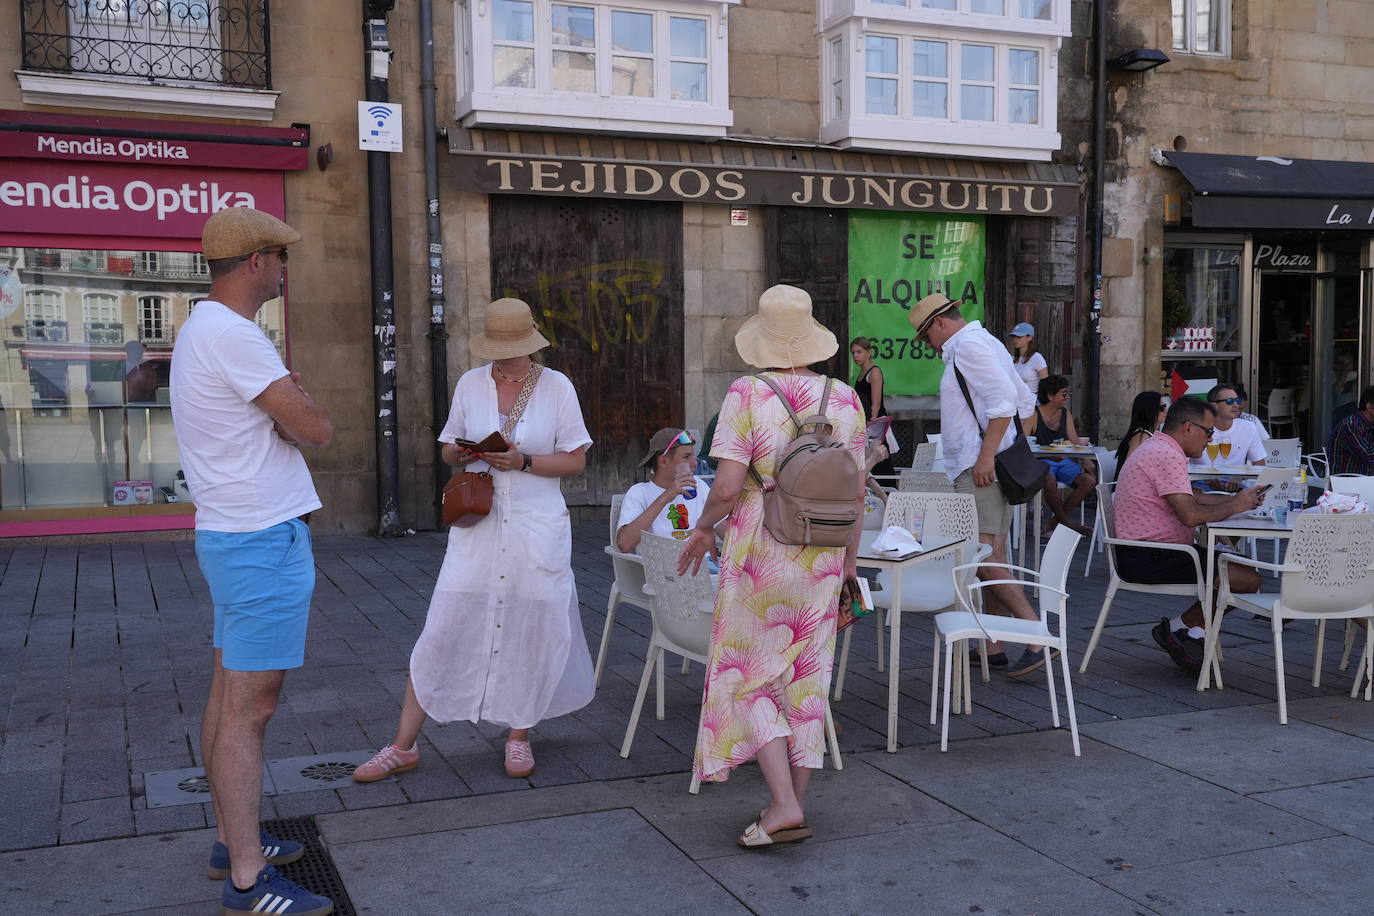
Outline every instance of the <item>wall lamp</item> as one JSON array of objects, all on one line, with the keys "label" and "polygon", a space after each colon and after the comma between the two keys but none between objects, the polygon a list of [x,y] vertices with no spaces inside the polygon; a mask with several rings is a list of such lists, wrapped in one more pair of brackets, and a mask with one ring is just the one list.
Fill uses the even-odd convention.
[{"label": "wall lamp", "polygon": [[1151,70],[1169,61],[1169,59],[1161,50],[1148,48],[1135,48],[1107,61],[1107,68],[1114,71],[1137,72],[1143,72]]}]

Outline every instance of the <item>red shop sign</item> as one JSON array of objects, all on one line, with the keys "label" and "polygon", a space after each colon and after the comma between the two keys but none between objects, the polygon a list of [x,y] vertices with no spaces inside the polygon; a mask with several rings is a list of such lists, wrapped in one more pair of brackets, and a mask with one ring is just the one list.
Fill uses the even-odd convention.
[{"label": "red shop sign", "polygon": [[0,233],[71,234],[158,238],[198,239],[205,221],[213,212],[232,206],[249,206],[284,218],[284,195],[281,171],[167,168],[93,162],[43,161],[32,159],[0,160]]}]

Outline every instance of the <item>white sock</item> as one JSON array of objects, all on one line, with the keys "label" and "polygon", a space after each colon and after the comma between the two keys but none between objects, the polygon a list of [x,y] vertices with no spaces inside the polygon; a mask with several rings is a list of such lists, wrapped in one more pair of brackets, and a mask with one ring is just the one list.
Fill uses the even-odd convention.
[{"label": "white sock", "polygon": [[1169,622],[1169,629],[1171,633],[1180,630],[1185,630],[1190,628],[1183,622],[1181,615],[1173,617]]},{"label": "white sock", "polygon": [[1188,636],[1192,638],[1201,640],[1205,638],[1205,631],[1203,628],[1194,626],[1188,628]]}]

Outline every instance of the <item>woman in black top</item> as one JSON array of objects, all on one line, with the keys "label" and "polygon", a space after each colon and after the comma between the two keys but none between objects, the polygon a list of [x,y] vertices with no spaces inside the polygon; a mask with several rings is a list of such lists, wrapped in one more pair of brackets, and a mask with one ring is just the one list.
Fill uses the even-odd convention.
[{"label": "woman in black top", "polygon": [[1144,391],[1137,394],[1133,402],[1128,431],[1118,447],[1116,467],[1118,477],[1130,453],[1158,430],[1162,424],[1167,408],[1159,391]]},{"label": "woman in black top", "polygon": [[[1067,409],[1069,381],[1062,376],[1051,375],[1040,380],[1037,395],[1038,405],[1033,415],[1022,421],[1026,435],[1035,438],[1043,446],[1063,439],[1077,445],[1078,438],[1073,416]],[[1044,491],[1044,500],[1058,522],[1084,533],[1090,533],[1088,529],[1072,523],[1067,515],[1081,503],[1097,484],[1095,475],[1071,458],[1065,458],[1055,461],[1045,460],[1050,468]],[[1071,489],[1068,498],[1061,499],[1058,490],[1060,484]]]},{"label": "woman in black top", "polygon": [[[888,415],[884,404],[884,373],[873,361],[875,350],[871,341],[865,337],[857,337],[851,343],[851,355],[858,368],[858,376],[853,386],[860,400],[866,422]],[[886,458],[874,466],[871,473],[875,475],[893,475],[897,473],[890,458]]]}]

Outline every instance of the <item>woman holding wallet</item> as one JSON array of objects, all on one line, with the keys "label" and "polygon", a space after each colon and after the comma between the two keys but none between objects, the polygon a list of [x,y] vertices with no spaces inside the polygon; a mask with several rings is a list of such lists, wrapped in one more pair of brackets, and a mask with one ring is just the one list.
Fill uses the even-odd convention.
[{"label": "woman holding wallet", "polygon": [[[547,346],[523,300],[503,298],[488,306],[483,334],[470,341],[473,356],[492,361],[467,372],[457,382],[447,423],[439,436],[445,462],[466,470],[491,472],[494,490],[490,514],[469,527],[453,527],[423,630],[412,653],[409,683],[394,740],[354,772],[355,781],[371,782],[418,766],[417,738],[427,716],[442,721],[496,722],[511,729],[505,747],[505,771],[513,779],[528,776],[535,767],[527,732],[540,721],[576,711],[594,698],[593,669],[580,618],[572,570],[570,521],[558,479],[583,473],[589,437],[572,383],[563,374],[535,363],[530,355]],[[478,453],[456,441],[480,442],[494,431],[504,431],[508,449]]]}]

